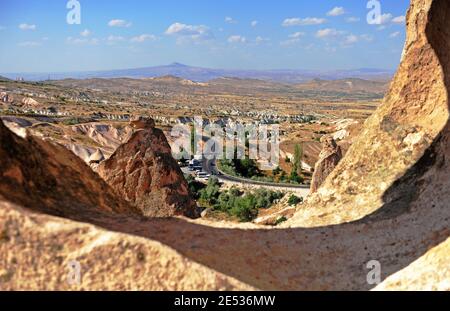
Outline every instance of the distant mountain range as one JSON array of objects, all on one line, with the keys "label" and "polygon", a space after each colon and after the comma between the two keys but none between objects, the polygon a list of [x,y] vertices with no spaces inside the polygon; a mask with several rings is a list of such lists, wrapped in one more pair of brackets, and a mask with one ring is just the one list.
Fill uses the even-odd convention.
[{"label": "distant mountain range", "polygon": [[58,80],[71,78],[76,79],[101,78],[150,78],[170,75],[198,82],[205,82],[219,78],[230,77],[244,79],[254,79],[277,82],[288,83],[302,83],[314,79],[333,80],[353,78],[371,80],[380,80],[385,81],[392,78],[394,71],[390,70],[371,69],[367,68],[351,70],[334,70],[326,71],[304,70],[289,69],[283,70],[243,70],[215,69],[189,66],[178,63],[174,63],[169,65],[152,67],[130,69],[102,71],[46,73],[0,73],[6,77],[12,79],[22,78],[29,81]]}]

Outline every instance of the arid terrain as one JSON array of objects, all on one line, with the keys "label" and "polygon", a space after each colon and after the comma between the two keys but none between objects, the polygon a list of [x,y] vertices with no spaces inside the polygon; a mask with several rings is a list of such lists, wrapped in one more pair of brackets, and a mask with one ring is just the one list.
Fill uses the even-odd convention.
[{"label": "arid terrain", "polygon": [[[406,290],[450,290],[449,248],[450,226],[449,189],[450,155],[449,98],[450,82],[450,3],[445,0],[412,0],[407,19],[407,40],[400,67],[391,81],[348,78],[335,80],[317,79],[296,83],[226,77],[197,82],[173,76],[150,78],[113,78],[71,79],[35,82],[0,79],[0,290]],[[187,164],[173,158],[174,139],[170,132],[176,124],[192,125],[194,115],[224,125],[234,123],[280,125],[280,163],[274,170],[261,172],[257,161],[225,162],[206,161],[195,166],[218,177],[204,180],[189,169]],[[368,282],[368,264],[374,261],[381,265],[381,283]],[[80,280],[74,283],[67,279],[74,261],[81,269]]]}]

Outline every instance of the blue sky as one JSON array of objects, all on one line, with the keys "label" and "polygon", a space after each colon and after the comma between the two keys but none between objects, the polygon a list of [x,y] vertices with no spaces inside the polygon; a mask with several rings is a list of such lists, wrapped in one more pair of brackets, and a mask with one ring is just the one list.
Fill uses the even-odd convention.
[{"label": "blue sky", "polygon": [[101,70],[152,66],[178,62],[196,66],[235,69],[336,69],[375,68],[394,69],[398,65],[405,37],[404,17],[409,4],[408,0],[381,0],[382,25],[369,25],[366,21],[368,0],[323,0],[319,1],[299,0],[193,0],[189,1],[175,0],[79,0],[81,7],[81,25],[69,25],[66,21],[68,0],[0,0],[0,72],[36,72]]}]

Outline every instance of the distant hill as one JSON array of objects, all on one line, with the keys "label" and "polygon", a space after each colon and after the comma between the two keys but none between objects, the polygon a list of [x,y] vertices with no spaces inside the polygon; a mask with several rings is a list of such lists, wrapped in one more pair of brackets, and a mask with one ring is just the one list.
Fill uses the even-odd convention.
[{"label": "distant hill", "polygon": [[335,80],[340,79],[355,78],[371,80],[381,80],[385,81],[391,79],[394,72],[390,70],[370,69],[343,70],[325,71],[303,70],[290,69],[282,70],[243,70],[215,69],[189,66],[178,63],[162,66],[129,69],[102,71],[80,72],[54,73],[3,73],[3,75],[13,79],[18,76],[31,81],[48,80],[46,79],[58,80],[70,78],[77,79],[100,78],[150,78],[166,76],[173,76],[197,82],[206,82],[215,79],[229,77],[245,79],[254,79],[292,84],[305,82],[314,79]]},{"label": "distant hill", "polygon": [[264,93],[267,96],[277,96],[289,94],[292,96],[299,96],[303,98],[319,98],[323,96],[336,99],[348,98],[359,99],[378,99],[383,97],[389,83],[359,79],[324,80],[318,79],[308,81],[300,84],[284,83],[254,79],[230,78],[219,78],[211,80],[208,82],[198,82],[169,75],[160,77],[136,79],[132,78],[116,78],[68,79],[44,82],[49,84],[78,89],[84,89],[126,93],[135,92],[156,92],[173,93],[200,94],[210,93],[219,94],[232,94],[246,96],[248,95],[259,96]]},{"label": "distant hill", "polygon": [[4,82],[7,81],[11,81],[11,80],[2,76],[0,76],[0,81]]},{"label": "distant hill", "polygon": [[372,81],[360,79],[350,78],[351,79],[330,80],[326,80],[316,79],[300,84],[296,85],[296,88],[300,90],[332,91],[337,92],[356,92],[379,93],[385,93],[388,88],[388,82]]}]

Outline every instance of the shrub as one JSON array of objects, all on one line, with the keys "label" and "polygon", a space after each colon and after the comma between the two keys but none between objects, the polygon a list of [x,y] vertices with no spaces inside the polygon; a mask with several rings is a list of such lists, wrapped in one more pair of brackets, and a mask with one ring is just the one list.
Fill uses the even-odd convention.
[{"label": "shrub", "polygon": [[296,205],[303,202],[303,198],[302,197],[298,197],[294,195],[291,195],[289,199],[288,200],[288,204],[291,206]]},{"label": "shrub", "polygon": [[199,199],[200,197],[200,193],[205,187],[205,185],[204,184],[197,181],[196,180],[192,175],[188,175],[187,177],[186,175],[186,182],[187,180],[189,190],[192,195],[195,199]]},{"label": "shrub", "polygon": [[276,221],[275,225],[278,225],[288,220],[287,219],[287,218],[283,216],[283,217],[278,218]]}]

